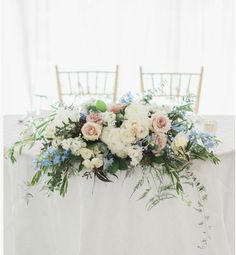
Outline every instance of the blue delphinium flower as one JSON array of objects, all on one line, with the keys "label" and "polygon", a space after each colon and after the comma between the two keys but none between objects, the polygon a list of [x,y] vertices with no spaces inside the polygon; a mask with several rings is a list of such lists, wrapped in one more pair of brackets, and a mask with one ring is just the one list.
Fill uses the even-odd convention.
[{"label": "blue delphinium flower", "polygon": [[133,96],[131,92],[128,92],[128,93],[122,96],[120,100],[120,103],[128,105],[126,104],[130,104],[133,100]]},{"label": "blue delphinium flower", "polygon": [[53,160],[53,164],[60,164],[62,161],[62,157],[60,155],[56,155]]},{"label": "blue delphinium flower", "polygon": [[61,158],[62,163],[63,162],[67,159],[68,159],[68,158],[70,154],[70,150],[64,150],[64,152]]},{"label": "blue delphinium flower", "polygon": [[190,142],[195,143],[196,143],[198,138],[199,132],[198,134],[197,130],[193,129],[190,131],[189,138]]},{"label": "blue delphinium flower", "polygon": [[47,152],[50,154],[54,154],[56,151],[57,150],[53,147],[48,147]]},{"label": "blue delphinium flower", "polygon": [[213,148],[214,147],[216,143],[215,141],[215,137],[212,135],[208,133],[201,132],[197,132],[199,131],[192,129],[194,130],[191,130],[189,137],[190,142],[194,143],[198,143],[200,140],[202,143],[208,150]]},{"label": "blue delphinium flower", "polygon": [[48,159],[42,159],[44,160],[40,161],[40,165],[45,167],[49,167],[52,166],[52,161]]},{"label": "blue delphinium flower", "polygon": [[68,159],[70,154],[70,150],[64,150],[63,152],[52,147],[49,147],[40,157],[40,158],[34,160],[35,168],[37,170],[41,167],[50,167],[54,165],[59,165],[63,162]]},{"label": "blue delphinium flower", "polygon": [[215,140],[214,136],[208,133],[200,133],[200,137],[202,141],[202,142],[207,149],[211,149],[213,148],[215,144]]}]

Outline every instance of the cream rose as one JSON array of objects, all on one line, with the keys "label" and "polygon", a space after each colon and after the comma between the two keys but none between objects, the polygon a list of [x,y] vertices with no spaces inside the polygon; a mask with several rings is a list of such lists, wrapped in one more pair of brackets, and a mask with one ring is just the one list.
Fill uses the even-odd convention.
[{"label": "cream rose", "polygon": [[97,168],[101,167],[103,164],[103,160],[99,158],[93,158],[91,161],[92,164]]},{"label": "cream rose", "polygon": [[137,138],[142,139],[146,137],[149,133],[149,121],[148,119],[144,119],[141,121],[130,121],[128,120],[123,122],[122,127],[123,128],[127,129],[132,131],[132,132]]},{"label": "cream rose", "polygon": [[85,148],[81,148],[79,152],[83,159],[90,159],[93,155],[93,151],[89,149]]},{"label": "cream rose", "polygon": [[89,169],[93,169],[94,167],[94,166],[91,161],[92,160],[87,159],[82,162],[82,163],[85,167],[85,168]]},{"label": "cream rose", "polygon": [[185,149],[188,143],[189,139],[188,135],[186,133],[182,132],[181,132],[177,134],[173,141],[171,145],[172,150],[174,151],[178,151],[180,149],[178,148],[182,148]]},{"label": "cream rose", "polygon": [[171,126],[171,120],[166,116],[162,114],[154,114],[152,117],[151,121],[152,125],[151,123],[152,127],[151,125],[152,130],[156,133],[165,133],[169,131]]},{"label": "cream rose", "polygon": [[100,125],[93,122],[88,122],[84,124],[81,130],[81,131],[83,135],[84,139],[94,141],[94,140],[98,140],[98,138],[99,138],[101,134],[102,128]]}]

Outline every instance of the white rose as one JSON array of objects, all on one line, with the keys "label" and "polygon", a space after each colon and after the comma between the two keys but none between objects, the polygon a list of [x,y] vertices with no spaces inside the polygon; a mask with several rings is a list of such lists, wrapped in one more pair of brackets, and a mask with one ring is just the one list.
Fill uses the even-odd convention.
[{"label": "white rose", "polygon": [[171,147],[173,150],[174,151],[178,151],[179,148],[183,148],[183,149],[187,146],[189,139],[187,134],[183,132],[179,132],[174,139],[171,145]]},{"label": "white rose", "polygon": [[93,155],[93,151],[89,149],[85,148],[81,148],[83,149],[79,149],[81,150],[79,151],[81,156],[82,156],[83,159],[90,159]]},{"label": "white rose", "polygon": [[85,167],[85,168],[89,169],[93,169],[94,167],[94,166],[91,161],[92,160],[87,159],[82,162],[82,163]]},{"label": "white rose", "polygon": [[98,146],[94,146],[93,149],[93,153],[96,155],[100,155],[101,151],[100,151]]},{"label": "white rose", "polygon": [[134,121],[128,120],[123,122],[122,127],[123,128],[128,129],[132,131],[132,133],[134,133],[137,138],[142,139],[148,135],[149,133],[150,120],[147,118],[142,119],[144,120],[138,121]]},{"label": "white rose", "polygon": [[91,161],[92,164],[97,168],[101,167],[103,164],[103,160],[102,160],[99,158],[93,158]]}]

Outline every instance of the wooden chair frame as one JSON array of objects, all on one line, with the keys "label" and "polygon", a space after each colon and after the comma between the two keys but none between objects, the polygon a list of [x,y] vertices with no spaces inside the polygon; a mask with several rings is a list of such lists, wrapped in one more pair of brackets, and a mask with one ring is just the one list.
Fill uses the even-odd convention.
[{"label": "wooden chair frame", "polygon": [[[87,76],[87,91],[86,93],[76,94],[78,96],[95,96],[97,95],[112,96],[112,101],[115,103],[117,99],[118,89],[118,83],[119,69],[119,65],[116,65],[116,67],[115,71],[59,71],[59,69],[57,65],[55,67],[56,74],[57,88],[59,101],[63,103],[63,95],[74,95],[73,94],[71,90],[71,94],[69,93],[62,93],[62,85],[60,77],[60,74],[66,74],[68,75],[69,83],[71,82],[70,79],[70,74],[77,74],[77,78],[78,84],[80,83],[79,78],[79,74],[86,74]],[[108,74],[114,74],[115,76],[114,86],[113,93],[94,93],[90,92],[89,88],[88,79],[89,74],[94,74],[96,75],[96,79],[99,74],[105,74],[106,77],[106,79]]]},{"label": "wooden chair frame", "polygon": [[[192,76],[199,76],[197,92],[196,97],[196,99],[194,111],[196,113],[198,113],[200,104],[200,100],[202,88],[203,75],[204,71],[204,67],[202,66],[199,73],[170,73],[163,72],[151,73],[143,72],[143,69],[141,65],[140,68],[140,85],[141,93],[143,93],[145,89],[144,86],[144,78],[142,78],[146,75],[150,75],[152,79],[153,86],[154,86],[154,82],[153,79],[154,75],[158,75],[162,77],[164,75],[169,75],[170,77],[170,94],[168,95],[158,95],[161,97],[169,96],[174,97],[180,97],[187,96],[187,93],[186,95],[182,95],[180,94],[181,82],[181,77],[184,76],[189,76],[189,81],[188,88],[190,85],[190,81]],[[179,81],[177,94],[173,94],[172,91],[172,79],[174,75],[178,75],[179,77]]]}]

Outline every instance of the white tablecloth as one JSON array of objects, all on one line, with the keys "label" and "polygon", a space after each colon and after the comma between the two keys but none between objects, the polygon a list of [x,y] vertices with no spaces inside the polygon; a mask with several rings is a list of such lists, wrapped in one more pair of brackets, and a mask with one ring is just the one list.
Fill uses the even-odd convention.
[{"label": "white tablecloth", "polygon": [[[195,210],[179,201],[174,199],[162,202],[150,211],[145,211],[145,201],[136,201],[135,198],[128,199],[136,182],[135,178],[129,179],[124,182],[122,178],[117,182],[107,184],[98,181],[92,194],[93,181],[77,177],[71,179],[68,192],[65,198],[61,198],[57,193],[47,198],[43,192],[35,195],[28,206],[24,200],[25,190],[24,182],[28,181],[33,174],[32,160],[34,152],[24,154],[14,166],[9,161],[5,161],[4,177],[5,215],[5,255],[112,255],[199,255],[203,254],[210,255],[234,255],[234,249],[234,121],[233,117],[219,116],[210,116],[218,121],[218,129],[217,134],[224,143],[217,149],[222,162],[217,167],[208,162],[197,162],[193,165],[197,175],[205,185],[208,191],[207,214],[210,215],[211,237],[207,248],[202,250],[195,247],[201,239],[201,231],[198,225],[199,217]],[[16,139],[17,134],[21,127],[17,122],[17,116],[7,116],[5,120],[5,149]]]}]

